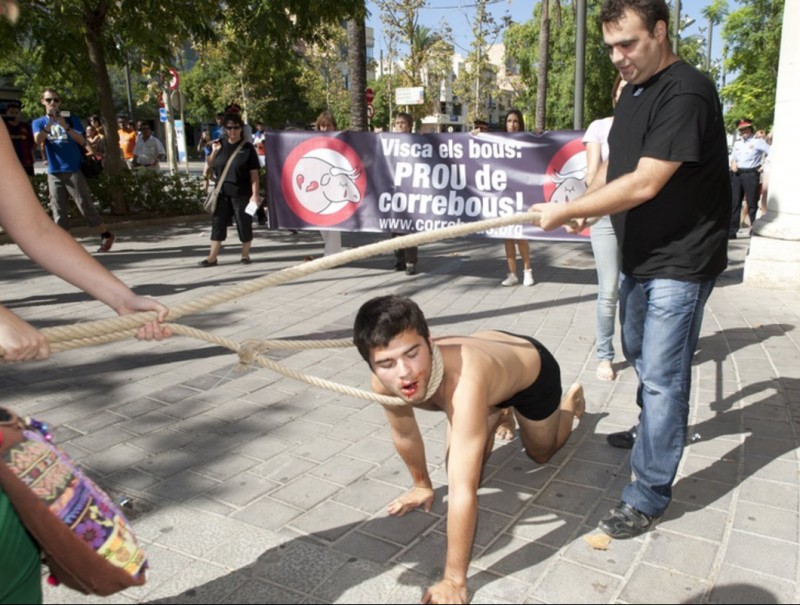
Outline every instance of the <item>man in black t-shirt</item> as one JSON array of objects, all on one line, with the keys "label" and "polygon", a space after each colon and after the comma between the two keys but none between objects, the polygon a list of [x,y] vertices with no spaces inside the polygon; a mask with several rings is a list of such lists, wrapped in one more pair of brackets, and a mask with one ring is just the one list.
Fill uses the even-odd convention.
[{"label": "man in black t-shirt", "polygon": [[623,352],[638,376],[637,403],[641,408],[639,423],[628,442],[632,445],[631,466],[634,478],[624,490],[621,501],[600,523],[599,528],[614,538],[632,538],[650,529],[667,508],[686,438],[691,380],[691,361],[698,339],[705,304],[718,276],[727,266],[727,233],[730,216],[730,186],[722,109],[712,81],[672,53],[669,37],[669,10],[664,0],[606,0],[601,12],[604,40],[610,57],[623,79],[629,82],[618,101],[609,138],[610,155],[584,196],[568,204],[535,204],[532,209],[541,213],[541,227],[549,231],[573,219],[610,215],[623,253],[619,300]]}]

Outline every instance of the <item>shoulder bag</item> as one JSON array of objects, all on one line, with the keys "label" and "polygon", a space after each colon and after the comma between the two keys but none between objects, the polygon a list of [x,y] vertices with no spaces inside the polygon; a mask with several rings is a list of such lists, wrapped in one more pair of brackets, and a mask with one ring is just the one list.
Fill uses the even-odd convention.
[{"label": "shoulder bag", "polygon": [[146,557],[129,523],[111,498],[77,467],[65,452],[53,444],[46,424],[27,418],[21,419],[6,409],[0,407],[0,488],[6,495],[21,521],[39,545],[52,575],[51,583],[60,583],[87,594],[107,596],[132,586],[145,584]]},{"label": "shoulder bag", "polygon": [[218,197],[233,159],[243,147],[246,142],[244,138],[237,147],[231,154],[214,188],[207,196],[203,205],[204,210],[210,214],[214,213],[216,209]]}]

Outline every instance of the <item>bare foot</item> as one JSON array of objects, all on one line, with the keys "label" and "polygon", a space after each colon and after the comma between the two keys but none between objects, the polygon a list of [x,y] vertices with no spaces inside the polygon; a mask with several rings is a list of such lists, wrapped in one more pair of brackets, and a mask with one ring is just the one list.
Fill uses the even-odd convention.
[{"label": "bare foot", "polygon": [[574,414],[575,418],[581,418],[585,411],[585,401],[583,388],[579,383],[574,383],[569,389],[561,404],[561,409],[570,411]]},{"label": "bare foot", "polygon": [[496,438],[506,441],[513,440],[515,436],[516,422],[513,414],[511,408],[506,408],[500,413],[495,429],[495,434]]},{"label": "bare foot", "polygon": [[616,378],[616,374],[613,368],[612,364],[610,360],[602,360],[599,364],[596,371],[596,376],[599,380],[606,381],[612,381]]}]

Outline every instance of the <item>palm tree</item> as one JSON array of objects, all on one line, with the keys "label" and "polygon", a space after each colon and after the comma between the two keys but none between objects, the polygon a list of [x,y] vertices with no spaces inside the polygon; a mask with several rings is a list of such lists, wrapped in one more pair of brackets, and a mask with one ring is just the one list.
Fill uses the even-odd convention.
[{"label": "palm tree", "polygon": [[711,76],[711,54],[712,42],[713,26],[720,24],[722,20],[728,11],[727,0],[712,0],[711,4],[701,10],[702,14],[708,21],[708,31],[705,67],[706,72]]},{"label": "palm tree", "polygon": [[364,17],[347,20],[349,78],[348,83],[350,103],[350,129],[357,131],[367,131],[367,118],[365,92],[366,88],[366,39]]},{"label": "palm tree", "polygon": [[537,93],[534,126],[535,132],[541,132],[545,130],[546,118],[547,84],[549,56],[550,22],[550,4],[553,3],[553,11],[556,17],[556,21],[560,26],[561,16],[561,9],[560,0],[543,0],[541,4],[541,14],[539,38],[539,59],[537,81]]}]

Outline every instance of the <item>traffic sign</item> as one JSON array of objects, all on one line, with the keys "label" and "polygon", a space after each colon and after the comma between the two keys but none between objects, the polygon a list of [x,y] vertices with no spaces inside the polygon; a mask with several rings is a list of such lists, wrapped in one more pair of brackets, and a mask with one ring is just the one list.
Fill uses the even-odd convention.
[{"label": "traffic sign", "polygon": [[374,92],[371,88],[367,88],[365,92],[366,103],[371,104],[373,101],[375,96]]},{"label": "traffic sign", "polygon": [[372,103],[368,101],[367,106],[367,115],[370,120],[374,115],[374,107]]},{"label": "traffic sign", "polygon": [[185,104],[185,96],[180,89],[175,89],[170,94],[170,103],[173,109],[180,111]]},{"label": "traffic sign", "polygon": [[178,71],[173,68],[169,68],[169,71],[172,76],[170,80],[169,85],[170,90],[174,90],[178,88],[179,84],[179,75]]},{"label": "traffic sign", "polygon": [[160,121],[166,123],[167,121],[167,109],[163,107],[159,109],[159,117]]}]

